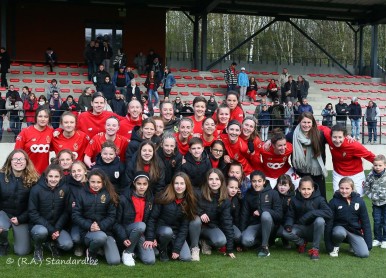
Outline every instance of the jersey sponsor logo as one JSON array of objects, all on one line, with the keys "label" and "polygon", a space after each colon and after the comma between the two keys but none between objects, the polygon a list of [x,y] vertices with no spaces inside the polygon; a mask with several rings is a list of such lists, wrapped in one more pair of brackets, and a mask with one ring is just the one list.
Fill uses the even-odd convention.
[{"label": "jersey sponsor logo", "polygon": [[115,171],[114,173],[114,177],[117,179],[118,179],[120,175],[119,171]]},{"label": "jersey sponsor logo", "polygon": [[105,194],[102,194],[101,199],[100,197],[101,203],[105,203],[106,202],[106,198]]},{"label": "jersey sponsor logo", "polygon": [[359,203],[355,203],[354,208],[356,211],[359,209],[360,205]]},{"label": "jersey sponsor logo", "polygon": [[47,143],[49,144],[51,141],[51,137],[47,135],[46,140]]},{"label": "jersey sponsor logo", "polygon": [[283,167],[285,163],[267,163],[268,168],[276,170],[279,169]]},{"label": "jersey sponsor logo", "polygon": [[77,143],[74,143],[73,148],[76,152],[77,151],[79,147]]},{"label": "jersey sponsor logo", "polygon": [[60,198],[64,198],[64,194],[65,195],[63,190],[61,189],[59,192],[59,196]]},{"label": "jersey sponsor logo", "polygon": [[48,153],[50,148],[50,145],[48,144],[33,144],[35,145],[31,145],[30,150],[33,153]]},{"label": "jersey sponsor logo", "polygon": [[76,152],[72,152],[74,156],[74,159],[75,161],[78,157],[78,153]]}]

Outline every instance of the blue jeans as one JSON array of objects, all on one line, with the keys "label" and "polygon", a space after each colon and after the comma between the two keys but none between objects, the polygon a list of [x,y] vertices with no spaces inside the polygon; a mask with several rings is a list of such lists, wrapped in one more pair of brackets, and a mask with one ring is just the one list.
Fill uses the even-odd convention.
[{"label": "blue jeans", "polygon": [[374,205],[372,206],[373,210],[374,228],[374,239],[375,239],[381,242],[386,240],[386,205],[378,206]]},{"label": "blue jeans", "polygon": [[91,63],[91,61],[89,62],[88,63],[88,80],[91,81],[92,81],[92,76],[96,71],[96,63],[92,61]]},{"label": "blue jeans", "polygon": [[230,91],[235,91],[236,89],[236,84],[229,84],[228,83],[227,92]]},{"label": "blue jeans", "polygon": [[360,118],[356,120],[352,119],[351,120],[352,131],[351,136],[355,138],[359,138],[360,136],[360,123],[361,119]]},{"label": "blue jeans", "polygon": [[158,102],[159,102],[159,98],[157,90],[148,89],[150,90],[148,90],[149,104],[153,103],[152,102],[153,96],[155,100],[153,105],[151,106],[157,106]]},{"label": "blue jeans", "polygon": [[368,140],[371,142],[372,141],[376,142],[377,140],[377,121],[373,122],[367,122],[368,124]]},{"label": "blue jeans", "polygon": [[20,133],[21,129],[22,122],[21,124],[20,119],[18,115],[11,115],[10,117],[10,121],[9,125],[12,131],[15,135],[16,136]]}]

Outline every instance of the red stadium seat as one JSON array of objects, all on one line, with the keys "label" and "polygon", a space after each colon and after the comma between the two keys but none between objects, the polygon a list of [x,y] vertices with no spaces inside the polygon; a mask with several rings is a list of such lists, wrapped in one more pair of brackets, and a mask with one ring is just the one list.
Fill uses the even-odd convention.
[{"label": "red stadium seat", "polygon": [[224,96],[224,94],[220,92],[214,92],[214,94],[212,95],[217,96]]},{"label": "red stadium seat", "polygon": [[220,81],[224,80],[224,77],[215,77],[216,80]]},{"label": "red stadium seat", "polygon": [[44,75],[45,72],[41,71],[35,71],[35,75]]},{"label": "red stadium seat", "polygon": [[178,92],[172,91],[171,90],[170,95],[178,95]]},{"label": "red stadium seat", "polygon": [[81,93],[84,91],[81,89],[73,89],[73,92],[76,93]]},{"label": "red stadium seat", "polygon": [[184,79],[188,80],[192,80],[194,78],[191,76],[183,76]]},{"label": "red stadium seat", "polygon": [[200,71],[196,69],[195,69],[190,69],[192,70],[190,71],[196,73]]},{"label": "red stadium seat", "polygon": [[198,87],[201,88],[206,88],[209,87],[205,84],[198,84]]},{"label": "red stadium seat", "polygon": [[79,68],[78,65],[73,64],[73,65],[68,66],[71,68]]},{"label": "red stadium seat", "polygon": [[16,78],[12,78],[11,77],[10,82],[14,83],[15,82],[20,82],[20,79]]},{"label": "red stadium seat", "polygon": [[182,72],[188,72],[189,70],[185,68],[180,68],[179,71]]},{"label": "red stadium seat", "polygon": [[35,88],[35,92],[40,92],[41,93],[45,92],[45,89],[43,88]]},{"label": "red stadium seat", "polygon": [[204,79],[209,81],[214,80],[214,78],[209,76],[205,76],[207,77],[204,77]]},{"label": "red stadium seat", "polygon": [[20,74],[20,71],[18,70],[11,70],[10,73],[13,74]]},{"label": "red stadium seat", "polygon": [[60,91],[63,93],[70,93],[70,89],[61,89]]},{"label": "red stadium seat", "polygon": [[203,94],[201,95],[208,97],[212,96],[212,93],[210,92],[203,92]]},{"label": "red stadium seat", "polygon": [[214,84],[210,84],[209,86],[210,88],[214,88],[214,89],[218,88],[218,85]]},{"label": "red stadium seat", "polygon": [[56,75],[56,72],[47,72],[48,75]]},{"label": "red stadium seat", "polygon": [[28,67],[32,67],[32,64],[30,63],[24,63],[23,66]]},{"label": "red stadium seat", "polygon": [[195,76],[194,79],[197,80],[203,80],[203,77],[199,76]]},{"label": "red stadium seat", "polygon": [[201,96],[201,93],[199,92],[192,92],[191,95],[197,97],[197,96]]},{"label": "red stadium seat", "polygon": [[80,76],[80,73],[76,72],[72,72],[71,75],[72,76]]},{"label": "red stadium seat", "polygon": [[87,85],[91,85],[94,83],[91,81],[85,80],[87,81],[82,82]]},{"label": "red stadium seat", "polygon": [[23,74],[32,74],[32,71],[23,71]]},{"label": "red stadium seat", "polygon": [[37,67],[44,67],[44,64],[38,63],[33,66]]},{"label": "red stadium seat", "polygon": [[67,80],[59,80],[59,83],[62,84],[69,84],[69,81]]},{"label": "red stadium seat", "polygon": [[59,64],[58,67],[61,68],[67,68],[67,65],[63,64]]},{"label": "red stadium seat", "polygon": [[22,82],[27,83],[32,83],[32,79],[22,79]]},{"label": "red stadium seat", "polygon": [[185,96],[189,96],[189,92],[180,92],[180,95]]},{"label": "red stadium seat", "polygon": [[177,76],[176,74],[175,79],[181,79],[182,77],[178,75]]},{"label": "red stadium seat", "polygon": [[62,76],[68,76],[68,72],[59,72],[59,75]]},{"label": "red stadium seat", "polygon": [[226,84],[222,84],[218,86],[221,88],[222,88],[226,89],[227,87],[227,85]]},{"label": "red stadium seat", "polygon": [[45,83],[45,80],[41,79],[35,79],[35,83]]},{"label": "red stadium seat", "polygon": [[185,84],[176,84],[177,87],[181,87],[181,88],[185,87]]},{"label": "red stadium seat", "polygon": [[81,84],[82,82],[78,80],[74,80],[70,82],[73,84]]},{"label": "red stadium seat", "polygon": [[12,65],[11,66],[15,67],[16,66],[20,66],[20,63],[14,62],[10,64]]},{"label": "red stadium seat", "polygon": [[198,86],[195,84],[187,84],[188,87],[192,88],[196,88]]},{"label": "red stadium seat", "polygon": [[220,73],[220,70],[216,69],[212,69],[211,72],[214,73]]}]

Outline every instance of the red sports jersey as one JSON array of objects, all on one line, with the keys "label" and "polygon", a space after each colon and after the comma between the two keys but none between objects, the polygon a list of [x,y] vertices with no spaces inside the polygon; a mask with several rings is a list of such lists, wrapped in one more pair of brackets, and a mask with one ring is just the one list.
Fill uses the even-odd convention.
[{"label": "red sports jersey", "polygon": [[367,160],[372,163],[373,163],[375,156],[372,152],[366,149],[363,145],[356,141],[349,143],[347,139],[345,138],[341,146],[337,148],[332,142],[330,129],[321,129],[323,132],[330,149],[332,158],[333,166],[334,170],[339,174],[343,176],[349,176],[357,174],[363,171],[363,167],[362,158]]},{"label": "red sports jersey", "polygon": [[[254,170],[262,170],[262,166],[260,152],[261,149],[263,144],[259,137],[257,137],[253,140],[254,150],[253,154],[251,153],[249,153],[247,157],[246,157],[250,165],[251,165]],[[245,135],[244,137],[242,133],[240,136],[240,137],[247,145],[248,140],[246,140]]]},{"label": "red sports jersey", "polygon": [[72,151],[74,153],[76,160],[84,161],[83,160],[85,151],[87,146],[88,146],[90,138],[84,132],[77,130],[72,137],[68,138],[67,138],[63,135],[63,131],[62,128],[60,132],[61,132],[59,136],[55,137],[52,138],[51,145],[51,151],[54,151],[56,155],[60,151],[64,149],[68,149]]},{"label": "red sports jersey", "polygon": [[[101,152],[102,148],[102,144],[107,141],[105,135],[105,133],[95,135],[90,141],[84,153],[90,157],[92,161],[95,161],[96,156]],[[126,151],[129,141],[128,139],[122,136],[118,135],[117,134],[114,143],[117,148],[117,154],[120,158],[120,161],[123,162],[125,161],[125,155]]]},{"label": "red sports jersey", "polygon": [[193,133],[196,134],[200,134],[200,136],[203,132],[202,127],[203,119],[204,121],[205,117],[200,121],[197,121],[194,116],[194,115],[187,118],[193,119],[192,120],[194,125],[193,126]]},{"label": "red sports jersey", "polygon": [[254,170],[246,158],[248,155],[248,147],[246,143],[241,139],[239,138],[237,142],[235,143],[231,143],[227,134],[222,134],[221,133],[220,138],[223,142],[225,146],[227,153],[231,159],[237,161],[242,164],[243,170],[244,171],[246,175],[248,175]]},{"label": "red sports jersey", "polygon": [[127,116],[121,119],[120,122],[120,127],[118,133],[118,134],[127,138],[130,140],[132,135],[132,132],[135,126],[141,126],[142,124],[142,115],[140,115],[139,119],[135,121],[130,118],[128,114]]},{"label": "red sports jersey", "polygon": [[217,125],[216,123],[216,129],[218,133],[218,134],[222,134],[226,128],[228,126],[225,124],[218,123]]},{"label": "red sports jersey", "polygon": [[287,142],[286,145],[286,151],[284,155],[279,155],[274,153],[274,150],[272,146],[271,146],[269,150],[267,151],[263,148],[262,147],[260,152],[262,159],[263,168],[263,172],[265,173],[267,177],[272,178],[278,178],[282,175],[286,173],[291,167],[289,163],[289,158],[292,153],[293,148],[291,143]]},{"label": "red sports jersey", "polygon": [[37,171],[42,174],[49,164],[49,158],[50,144],[52,139],[53,127],[47,127],[42,131],[37,130],[34,126],[30,126],[30,127],[22,129],[16,139],[15,149],[23,149],[28,155],[34,164]]},{"label": "red sports jersey", "polygon": [[78,117],[77,124],[77,129],[83,132],[89,136],[91,138],[92,138],[97,134],[105,131],[105,123],[108,118],[112,116],[116,116],[117,115],[113,113],[108,111],[103,111],[101,114],[97,115],[92,114],[90,111],[86,111],[88,112],[81,113]]},{"label": "red sports jersey", "polygon": [[179,133],[174,133],[174,135],[176,139],[178,149],[183,156],[187,154],[189,150],[189,146],[188,144],[189,140],[193,137],[191,136],[190,135],[186,144],[183,144],[179,139]]},{"label": "red sports jersey", "polygon": [[[244,113],[243,109],[239,106],[235,106],[237,107],[232,111],[231,109],[230,114],[230,120],[228,121],[235,120],[236,120],[242,123],[244,118]],[[212,117],[216,122],[217,116],[217,110],[212,116]]]},{"label": "red sports jersey", "polygon": [[215,131],[213,139],[210,141],[206,141],[203,136],[203,134],[200,135],[200,139],[203,141],[204,145],[204,147],[210,147],[213,142],[214,141],[218,139],[217,132],[218,131]]}]

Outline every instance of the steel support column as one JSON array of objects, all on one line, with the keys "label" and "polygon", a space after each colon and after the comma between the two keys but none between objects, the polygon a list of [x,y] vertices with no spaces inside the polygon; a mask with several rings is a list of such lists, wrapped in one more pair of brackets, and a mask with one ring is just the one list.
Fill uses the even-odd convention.
[{"label": "steel support column", "polygon": [[364,26],[360,26],[359,33],[359,55],[358,70],[358,74],[361,75],[363,74],[363,39],[364,41],[363,34],[363,30]]},{"label": "steel support column", "polygon": [[371,40],[371,47],[370,60],[371,76],[374,77],[375,77],[377,72],[378,52],[378,25],[372,25]]},{"label": "steel support column", "polygon": [[294,23],[290,20],[288,20],[289,23],[305,37],[312,43],[321,51],[327,56],[336,64],[343,70],[347,73],[351,75],[353,75],[351,72],[340,63],[330,54],[313,39],[307,34],[299,27]]},{"label": "steel support column", "polygon": [[358,34],[359,28],[355,29],[349,22],[346,22],[346,23],[354,33],[354,61],[353,66],[356,73],[358,74]]},{"label": "steel support column", "polygon": [[198,54],[199,44],[199,23],[200,17],[197,15],[194,16],[193,35],[193,65],[194,69],[198,69],[199,67],[199,58]]},{"label": "steel support column", "polygon": [[200,69],[203,70],[207,69],[206,68],[207,60],[207,14],[205,13],[203,13],[201,19],[202,17],[201,36],[201,65]]}]

